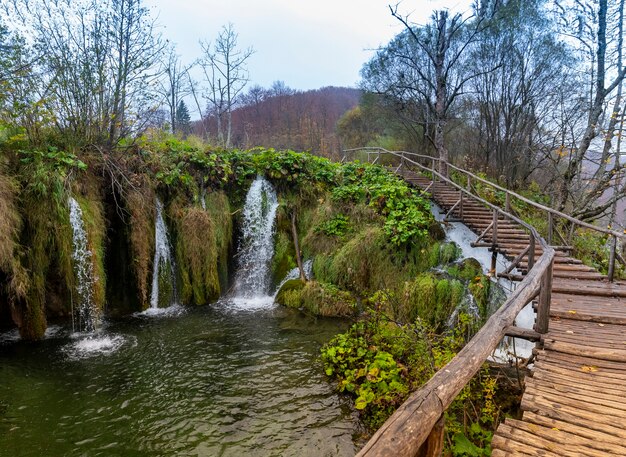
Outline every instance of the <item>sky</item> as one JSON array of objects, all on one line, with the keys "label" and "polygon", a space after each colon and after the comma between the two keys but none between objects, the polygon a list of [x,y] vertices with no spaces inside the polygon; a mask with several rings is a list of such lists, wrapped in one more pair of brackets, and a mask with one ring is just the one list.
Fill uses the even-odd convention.
[{"label": "sky", "polygon": [[[255,53],[250,57],[248,66],[252,84],[270,87],[273,81],[280,80],[293,89],[306,90],[329,86],[357,87],[361,66],[372,57],[376,48],[385,44],[402,29],[402,24],[390,15],[388,0],[146,0],[159,24],[164,37],[175,43],[183,63],[190,63],[201,55],[199,40],[213,41],[224,24],[232,23],[239,36],[238,45],[243,48],[254,47]],[[453,12],[465,12],[469,10],[470,0],[404,0],[399,7],[399,11],[410,16],[412,23],[425,24],[434,9],[448,9]]]}]

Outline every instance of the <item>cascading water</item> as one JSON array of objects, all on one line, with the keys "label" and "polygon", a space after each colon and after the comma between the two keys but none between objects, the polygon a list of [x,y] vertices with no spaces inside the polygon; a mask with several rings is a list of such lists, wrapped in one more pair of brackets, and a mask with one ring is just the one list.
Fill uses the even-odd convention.
[{"label": "cascading water", "polygon": [[93,300],[93,288],[95,280],[92,258],[92,253],[89,249],[87,235],[84,225],[82,211],[78,202],[73,197],[69,197],[68,203],[70,214],[70,222],[73,232],[73,251],[72,256],[75,274],[77,283],[76,290],[78,297],[78,331],[94,332],[97,328],[99,323],[99,312]]},{"label": "cascading water", "polygon": [[243,214],[242,236],[238,255],[239,261],[239,266],[235,279],[235,297],[244,299],[259,298],[269,298],[271,281],[270,266],[274,248],[273,240],[275,228],[275,220],[278,203],[276,193],[271,184],[262,176],[258,176],[252,184],[246,198]]},{"label": "cascading water", "polygon": [[155,250],[153,264],[153,272],[150,302],[152,309],[168,307],[176,301],[176,292],[175,271],[168,235],[167,228],[163,216],[163,204],[157,196],[155,204],[156,208],[155,235]]}]

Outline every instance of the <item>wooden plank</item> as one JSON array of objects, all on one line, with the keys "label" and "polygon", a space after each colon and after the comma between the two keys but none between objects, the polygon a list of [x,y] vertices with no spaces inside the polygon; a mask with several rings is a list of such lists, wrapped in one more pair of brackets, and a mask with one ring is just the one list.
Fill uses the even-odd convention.
[{"label": "wooden plank", "polygon": [[608,348],[604,349],[599,347],[592,347],[581,344],[570,343],[562,342],[550,339],[546,339],[543,346],[547,349],[574,355],[582,355],[589,356],[600,359],[626,362],[626,350],[614,349]]},{"label": "wooden plank", "polygon": [[558,401],[536,393],[530,393],[526,392],[523,396],[522,401],[522,409],[525,411],[531,411],[538,412],[537,408],[541,408],[543,414],[547,414],[550,417],[560,418],[558,416],[554,416],[553,413],[558,413],[562,414],[561,419],[576,423],[581,418],[587,421],[596,421],[598,427],[604,427],[609,426],[615,428],[624,428],[624,417],[606,413],[597,413],[598,408],[584,407],[584,402],[577,402],[566,398],[558,399],[564,401]]},{"label": "wooden plank", "polygon": [[[555,453],[563,457],[578,457],[582,456],[589,457],[598,457],[581,446],[573,444],[561,443],[557,443],[535,435],[524,430],[516,429],[505,423],[501,423],[497,430],[498,436],[509,439],[511,443],[518,443],[524,446],[528,446],[548,452]],[[515,450],[515,446],[511,449]]]},{"label": "wooden plank", "polygon": [[589,439],[589,446],[601,450],[609,451],[615,447],[624,448],[623,455],[626,455],[626,449],[624,446],[624,439],[604,432],[593,430],[585,426],[580,426],[563,421],[542,416],[529,411],[524,413],[523,418],[524,422],[550,428],[554,428]]},{"label": "wooden plank", "polygon": [[514,430],[516,429],[554,443],[561,449],[563,445],[577,447],[576,451],[583,455],[591,457],[604,457],[609,453],[612,455],[626,455],[626,449],[620,445],[605,443],[598,449],[592,439],[571,432],[569,428],[566,430],[555,427],[546,427],[513,419],[506,419],[505,423]]},{"label": "wooden plank", "polygon": [[539,394],[553,394],[562,395],[584,401],[590,404],[604,406],[620,410],[626,411],[626,405],[623,401],[623,397],[618,395],[601,394],[592,390],[556,382],[544,383],[535,378],[531,378],[526,381],[526,391],[531,392],[535,391]]},{"label": "wooden plank", "polygon": [[[546,362],[554,362],[567,364],[567,365],[577,369],[581,366],[596,365],[597,367],[618,372],[622,372],[626,371],[626,365],[622,363],[595,359],[582,356],[575,356],[567,355],[556,352],[541,350],[536,350],[536,354],[539,360]],[[626,384],[625,387],[625,392],[626,390]]]}]

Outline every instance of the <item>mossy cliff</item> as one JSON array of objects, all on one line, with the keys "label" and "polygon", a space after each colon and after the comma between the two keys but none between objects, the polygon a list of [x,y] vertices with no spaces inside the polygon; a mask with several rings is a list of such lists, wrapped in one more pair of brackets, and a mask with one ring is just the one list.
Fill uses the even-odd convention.
[{"label": "mossy cliff", "polygon": [[[383,289],[394,293],[399,304],[388,311],[399,317],[413,317],[429,306],[418,302],[411,284],[427,270],[450,260],[436,223],[431,217],[427,199],[381,167],[359,163],[339,164],[308,154],[260,149],[245,151],[215,149],[195,140],[185,141],[159,133],[105,153],[99,150],[71,153],[54,146],[38,147],[26,144],[0,143],[0,207],[6,215],[0,223],[0,270],[7,284],[0,294],[0,314],[6,327],[8,315],[26,339],[41,339],[49,319],[67,319],[74,310],[76,283],[72,258],[72,230],[69,224],[68,198],[76,198],[82,211],[94,273],[93,301],[101,312],[112,315],[142,310],[149,306],[153,269],[156,198],[161,199],[176,267],[175,284],[182,304],[201,305],[212,303],[228,289],[233,255],[232,248],[245,195],[256,174],[264,174],[276,188],[280,203],[276,221],[275,254],[272,265],[275,285],[296,265],[294,228],[303,260],[312,260],[314,281],[301,289],[298,307],[320,315],[349,315],[357,313],[372,294]],[[433,295],[456,298],[455,283],[450,281],[452,292]],[[291,305],[296,303],[292,292]]]}]

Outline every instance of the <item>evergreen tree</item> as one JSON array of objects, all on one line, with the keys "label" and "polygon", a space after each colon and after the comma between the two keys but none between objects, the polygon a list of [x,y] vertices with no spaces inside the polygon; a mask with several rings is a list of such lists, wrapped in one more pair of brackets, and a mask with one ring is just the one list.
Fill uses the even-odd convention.
[{"label": "evergreen tree", "polygon": [[191,121],[189,112],[187,107],[183,100],[180,100],[177,107],[176,114],[176,131],[178,131],[185,135],[189,134],[191,130]]}]

